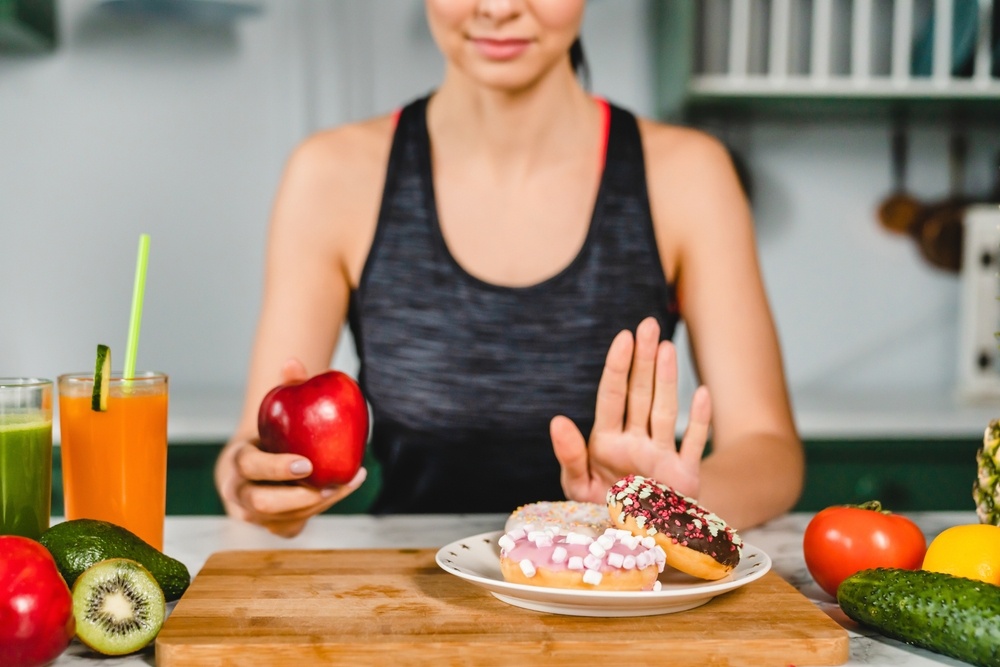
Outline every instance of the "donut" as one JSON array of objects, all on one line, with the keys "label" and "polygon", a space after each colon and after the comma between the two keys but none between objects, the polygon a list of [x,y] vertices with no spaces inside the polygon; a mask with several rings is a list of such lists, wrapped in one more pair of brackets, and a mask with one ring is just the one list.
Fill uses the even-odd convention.
[{"label": "donut", "polygon": [[654,480],[630,474],[613,485],[607,493],[608,510],[615,526],[643,537],[651,536],[667,555],[667,564],[673,568],[702,579],[715,580],[723,578],[737,566],[741,558],[742,540],[733,528],[718,516],[699,505],[696,500],[674,491],[669,487]]},{"label": "donut", "polygon": [[551,527],[562,533],[573,532],[582,533],[596,538],[612,525],[606,506],[597,503],[570,501],[544,501],[521,505],[507,519],[505,525],[505,533],[527,526],[533,526],[535,530],[544,530]]},{"label": "donut", "polygon": [[562,533],[553,528],[536,530],[529,525],[506,533],[499,538],[501,572],[506,581],[514,583],[557,588],[614,591],[654,591],[660,589],[659,574],[665,567],[666,555],[653,538],[640,538],[627,531],[610,528],[596,538],[577,532]]}]

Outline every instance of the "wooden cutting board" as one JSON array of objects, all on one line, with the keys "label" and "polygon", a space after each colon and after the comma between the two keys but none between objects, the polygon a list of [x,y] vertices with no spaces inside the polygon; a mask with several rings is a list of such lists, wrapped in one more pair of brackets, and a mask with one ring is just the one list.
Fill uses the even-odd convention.
[{"label": "wooden cutting board", "polygon": [[655,616],[600,618],[558,615],[526,610],[503,603],[485,590],[444,571],[435,562],[435,550],[300,550],[219,552],[211,556],[169,616],[156,641],[156,664],[162,667],[212,665],[283,665],[346,664],[524,665],[665,664],[685,666],[724,665],[840,665],[849,658],[848,633],[774,572],[692,610]]}]

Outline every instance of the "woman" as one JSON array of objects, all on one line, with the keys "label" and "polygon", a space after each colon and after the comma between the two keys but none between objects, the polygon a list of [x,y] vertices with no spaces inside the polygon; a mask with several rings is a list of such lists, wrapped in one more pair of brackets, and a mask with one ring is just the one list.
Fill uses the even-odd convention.
[{"label": "woman", "polygon": [[[802,488],[803,456],[789,408],[779,347],[759,272],[750,213],[728,154],[716,141],[698,132],[640,119],[585,92],[572,69],[586,0],[426,0],[430,29],[446,60],[444,80],[435,92],[391,115],[319,133],[300,145],[287,165],[270,224],[264,296],[241,424],[216,465],[216,483],[228,513],[288,536],[362,484],[365,471],[344,487],[318,490],[281,483],[308,476],[311,464],[300,456],[263,453],[256,446],[256,407],[272,385],[325,371],[346,318],[352,327],[362,365],[359,379],[373,410],[372,451],[382,464],[383,488],[375,512],[505,512],[524,502],[562,497],[603,502],[606,489],[624,473],[643,473],[693,496],[738,527],[753,526],[792,508]],[[677,444],[677,362],[670,336],[683,315],[700,377],[683,439]],[[713,447],[703,459],[711,422]]]}]

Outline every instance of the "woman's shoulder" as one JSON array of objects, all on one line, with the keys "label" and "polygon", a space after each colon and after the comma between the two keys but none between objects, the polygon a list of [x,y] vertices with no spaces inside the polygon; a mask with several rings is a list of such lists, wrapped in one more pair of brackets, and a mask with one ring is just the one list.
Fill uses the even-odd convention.
[{"label": "woman's shoulder", "polygon": [[394,121],[390,115],[316,132],[303,140],[292,152],[287,161],[272,217],[275,233],[288,238],[309,239],[313,250],[336,252],[355,275],[363,259],[367,243],[373,235],[393,135]]},{"label": "woman's shoulder", "polygon": [[751,224],[751,217],[745,192],[730,152],[720,140],[701,130],[643,119],[639,123],[645,159],[650,206],[661,239],[670,239],[664,252],[668,253],[668,267],[674,267],[679,253],[693,244],[711,243]]},{"label": "woman's shoulder", "polygon": [[288,160],[288,168],[293,172],[305,176],[313,175],[324,180],[331,178],[341,179],[346,175],[370,177],[372,170],[383,171],[388,159],[396,119],[392,113],[368,119],[318,131],[308,136],[295,147]]},{"label": "woman's shoulder", "polygon": [[746,192],[731,151],[718,138],[698,129],[643,119],[639,121],[651,198],[658,200],[662,208],[670,204],[688,209],[704,207],[712,202],[722,201],[741,207],[745,204]]},{"label": "woman's shoulder", "polygon": [[732,160],[728,149],[715,137],[699,129],[661,122],[644,118],[637,118],[646,160],[652,182],[681,173],[686,174],[686,179],[726,179],[732,176]]}]

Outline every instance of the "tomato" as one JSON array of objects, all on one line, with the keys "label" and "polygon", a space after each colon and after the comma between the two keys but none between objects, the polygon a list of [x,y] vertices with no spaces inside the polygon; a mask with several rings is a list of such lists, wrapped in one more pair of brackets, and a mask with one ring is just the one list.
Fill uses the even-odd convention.
[{"label": "tomato", "polygon": [[837,589],[842,581],[860,570],[879,567],[891,567],[915,570],[920,568],[927,548],[926,538],[920,528],[908,518],[883,510],[877,500],[859,505],[832,506],[818,512],[810,521],[804,533],[803,549],[806,565],[814,580],[826,592],[835,598]]}]

